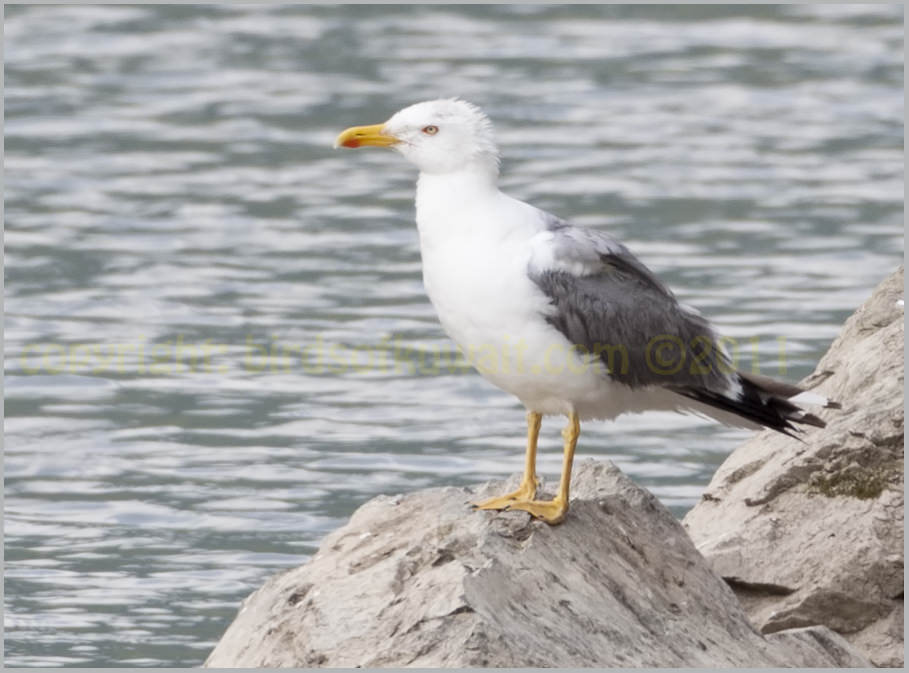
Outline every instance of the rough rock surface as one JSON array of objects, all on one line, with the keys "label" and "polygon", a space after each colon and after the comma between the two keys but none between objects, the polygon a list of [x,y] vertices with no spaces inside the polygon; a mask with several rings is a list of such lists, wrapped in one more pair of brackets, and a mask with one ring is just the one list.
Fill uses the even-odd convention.
[{"label": "rough rock surface", "polygon": [[512,484],[491,484],[474,491],[454,488],[430,489],[403,496],[375,498],[356,511],[349,523],[326,538],[317,554],[305,565],[274,577],[245,601],[237,617],[207,660],[207,667],[420,666],[424,667],[797,666],[867,666],[869,662],[826,626],[794,629],[764,637],[750,624],[734,594],[699,555],[679,522],[648,492],[636,486],[611,464],[588,461],[575,468],[571,515],[557,528],[530,519],[526,512],[471,512],[466,502],[498,493]]},{"label": "rough rock surface", "polygon": [[903,588],[904,330],[903,309],[897,302],[904,296],[902,267],[878,286],[870,299],[847,321],[839,337],[804,384],[842,403],[842,409],[821,411],[828,428],[809,430],[799,441],[766,431],[739,447],[718,470],[701,501],[683,521],[700,552],[709,560],[714,570],[730,583],[755,624],[764,634],[799,626],[823,624],[840,633],[879,666],[903,666]]}]

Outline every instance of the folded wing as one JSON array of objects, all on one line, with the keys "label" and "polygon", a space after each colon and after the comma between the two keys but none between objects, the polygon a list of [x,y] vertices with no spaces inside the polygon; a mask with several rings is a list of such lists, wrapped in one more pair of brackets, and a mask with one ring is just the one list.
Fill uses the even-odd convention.
[{"label": "folded wing", "polygon": [[737,371],[709,322],[696,311],[679,303],[670,290],[619,241],[602,232],[574,226],[552,217],[547,230],[535,236],[528,272],[529,276],[550,300],[551,306],[545,318],[581,352],[601,359],[612,379],[632,388],[662,387],[686,399],[695,410],[716,410],[721,421],[728,413],[748,423],[790,434],[797,424],[824,425],[820,419],[803,411],[792,399],[805,392],[796,386]]}]

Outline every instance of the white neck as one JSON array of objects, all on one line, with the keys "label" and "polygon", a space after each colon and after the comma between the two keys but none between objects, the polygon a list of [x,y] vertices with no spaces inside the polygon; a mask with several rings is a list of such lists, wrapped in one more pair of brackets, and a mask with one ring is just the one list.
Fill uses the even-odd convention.
[{"label": "white neck", "polygon": [[416,199],[417,219],[418,223],[437,216],[474,207],[480,203],[496,198],[500,193],[497,186],[498,172],[497,167],[481,164],[471,164],[463,170],[443,173],[431,173],[421,172],[417,181]]}]

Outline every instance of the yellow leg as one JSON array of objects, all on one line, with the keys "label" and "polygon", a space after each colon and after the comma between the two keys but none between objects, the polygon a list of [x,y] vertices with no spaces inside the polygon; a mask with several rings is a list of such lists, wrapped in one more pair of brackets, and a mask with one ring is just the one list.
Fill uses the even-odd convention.
[{"label": "yellow leg", "polygon": [[549,524],[558,524],[565,518],[569,508],[569,491],[574,454],[580,431],[580,423],[577,413],[570,413],[569,421],[562,433],[564,444],[563,464],[558,493],[552,501],[538,501],[531,498],[519,500],[511,503],[507,509],[525,511]]},{"label": "yellow leg", "polygon": [[535,470],[537,443],[542,419],[542,415],[534,412],[527,412],[527,424],[528,428],[524,475],[520,485],[516,491],[499,497],[495,497],[474,505],[476,509],[499,510],[505,509],[514,502],[530,500],[534,498],[539,481],[536,476]]}]

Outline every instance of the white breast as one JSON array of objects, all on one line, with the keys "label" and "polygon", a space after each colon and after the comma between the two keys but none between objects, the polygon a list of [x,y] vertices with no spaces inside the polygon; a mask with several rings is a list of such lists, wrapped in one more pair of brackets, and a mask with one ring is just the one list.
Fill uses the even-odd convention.
[{"label": "white breast", "polygon": [[528,276],[527,269],[532,253],[532,239],[546,226],[535,208],[499,193],[440,207],[440,199],[431,200],[427,208],[427,194],[421,179],[417,208],[425,288],[443,327],[481,374],[494,384],[518,397],[529,409],[548,414],[563,414],[575,409],[587,416],[602,416],[603,401],[612,387],[600,363],[581,360],[563,335],[544,320],[551,307],[549,300]]}]

